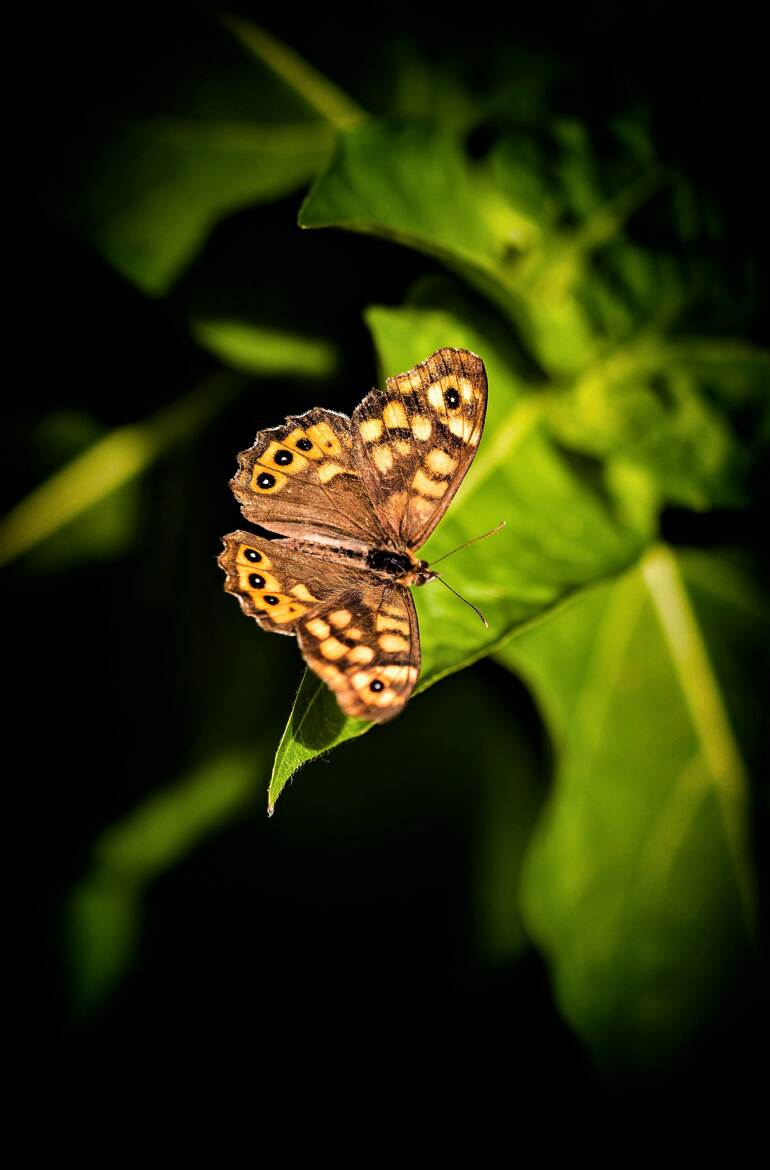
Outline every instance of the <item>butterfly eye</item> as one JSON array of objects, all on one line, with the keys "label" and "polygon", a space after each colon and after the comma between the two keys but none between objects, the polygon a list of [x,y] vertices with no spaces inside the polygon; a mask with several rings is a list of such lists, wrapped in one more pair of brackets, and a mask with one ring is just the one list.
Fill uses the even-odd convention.
[{"label": "butterfly eye", "polygon": [[445,394],[445,402],[448,409],[456,409],[460,403],[460,397],[458,391],[453,388],[449,388]]},{"label": "butterfly eye", "polygon": [[294,457],[290,451],[286,450],[279,450],[274,457],[275,463],[281,466],[286,466],[292,463]]},{"label": "butterfly eye", "polygon": [[263,472],[257,477],[257,484],[260,488],[265,489],[271,488],[276,482],[275,477],[269,473]]},{"label": "butterfly eye", "polygon": [[257,589],[262,589],[265,585],[265,578],[258,574],[254,573],[249,576],[249,583],[252,588]]}]

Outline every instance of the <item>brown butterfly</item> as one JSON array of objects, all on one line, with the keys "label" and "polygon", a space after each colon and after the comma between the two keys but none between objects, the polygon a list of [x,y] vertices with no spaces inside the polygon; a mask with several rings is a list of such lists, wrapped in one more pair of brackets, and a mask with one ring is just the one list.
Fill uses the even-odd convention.
[{"label": "brown butterfly", "polygon": [[254,446],[239,454],[239,470],[230,485],[247,520],[285,538],[271,539],[239,530],[226,536],[218,562],[226,574],[225,590],[236,595],[244,611],[266,629],[296,636],[307,664],[333,690],[345,714],[380,722],[391,718],[404,707],[417,681],[421,659],[417,615],[409,588],[439,576],[414,555],[434,531],[471,464],[483,431],[487,397],[486,373],[482,359],[467,350],[443,348],[407,372],[387,379],[386,391],[372,390],[349,417],[320,407],[257,434]]}]

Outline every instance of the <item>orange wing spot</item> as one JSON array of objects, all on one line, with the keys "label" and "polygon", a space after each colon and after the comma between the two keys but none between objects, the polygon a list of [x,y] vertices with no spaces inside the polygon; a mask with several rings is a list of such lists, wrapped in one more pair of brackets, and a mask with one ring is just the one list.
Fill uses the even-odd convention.
[{"label": "orange wing spot", "polygon": [[320,422],[307,427],[307,436],[320,448],[324,455],[338,456],[342,451],[342,444],[332,428],[327,422]]},{"label": "orange wing spot", "polygon": [[323,462],[318,469],[318,474],[319,478],[322,483],[327,483],[337,475],[345,473],[353,475],[358,473],[347,470],[338,464],[333,462]]},{"label": "orange wing spot", "polygon": [[289,604],[276,607],[271,613],[272,620],[279,624],[282,624],[293,620],[307,612],[307,607],[296,603],[289,603]]},{"label": "orange wing spot", "polygon": [[288,477],[284,473],[272,468],[268,468],[257,462],[253,467],[251,479],[251,485],[252,489],[262,495],[273,494],[281,489]]},{"label": "orange wing spot", "polygon": [[436,505],[425,498],[421,496],[414,496],[409,500],[408,507],[409,513],[417,518],[417,522],[420,524],[426,523],[434,514]]},{"label": "orange wing spot", "polygon": [[452,434],[466,442],[470,440],[474,429],[474,420],[461,415],[456,415],[449,418],[448,423],[449,428]]},{"label": "orange wing spot", "polygon": [[406,676],[412,678],[417,672],[416,668],[411,666],[406,667],[394,664],[389,664],[380,668],[380,674],[387,680],[393,682],[398,678]]},{"label": "orange wing spot", "polygon": [[[301,452],[303,458],[311,460],[317,460],[323,458],[324,454],[306,433],[302,428],[295,428],[283,441],[284,445],[294,451]],[[307,442],[311,443],[310,449],[305,449]],[[298,446],[301,440],[303,443],[303,447]]]},{"label": "orange wing spot", "polygon": [[351,682],[355,690],[360,693],[365,691],[365,701],[369,706],[384,707],[393,705],[398,699],[396,692],[389,686],[378,692],[371,690],[371,683],[380,677],[382,671],[375,668],[364,671],[359,671],[351,676]]},{"label": "orange wing spot", "polygon": [[319,639],[325,639],[329,637],[330,632],[330,628],[327,622],[320,618],[314,618],[306,623],[306,629],[315,637]]},{"label": "orange wing spot", "polygon": [[409,634],[409,625],[407,621],[400,617],[394,617],[381,612],[376,615],[375,626],[377,632],[392,630],[396,630],[404,634]]},{"label": "orange wing spot", "polygon": [[[261,550],[251,545],[241,545],[236,558],[236,562],[240,565],[248,566],[253,571],[259,571],[272,568],[272,562]],[[247,552],[252,552],[256,553],[259,559],[255,562],[247,556]]]},{"label": "orange wing spot", "polygon": [[[284,442],[273,441],[259,457],[259,464],[272,471],[279,471],[290,476],[304,471],[308,466],[308,460],[297,449],[289,450],[288,445]],[[286,463],[287,458],[290,462]]]},{"label": "orange wing spot", "polygon": [[332,611],[328,614],[328,618],[331,624],[337,629],[341,629],[349,625],[352,619],[352,615],[350,611],[346,609]]},{"label": "orange wing spot", "polygon": [[347,657],[350,662],[357,664],[366,665],[374,659],[375,653],[373,649],[366,645],[358,645],[348,650]]},{"label": "orange wing spot", "polygon": [[346,682],[346,676],[338,667],[334,666],[330,663],[326,663],[319,660],[313,665],[317,672],[329,685],[338,690],[342,688]]},{"label": "orange wing spot", "polygon": [[378,643],[381,649],[389,653],[394,653],[408,650],[410,645],[409,640],[395,633],[384,633],[378,639]]},{"label": "orange wing spot", "polygon": [[333,637],[328,637],[320,643],[320,649],[325,658],[336,660],[346,655],[348,649],[345,644]]},{"label": "orange wing spot", "polygon": [[426,456],[425,462],[429,470],[436,475],[449,475],[455,470],[458,461],[452,457],[445,451],[439,448],[433,448]]},{"label": "orange wing spot", "polygon": [[407,491],[400,491],[387,496],[383,505],[383,510],[387,519],[391,524],[394,530],[398,530],[407,503],[408,495]]},{"label": "orange wing spot", "polygon": [[373,442],[378,440],[382,434],[384,427],[383,421],[377,417],[365,420],[359,424],[359,429],[361,436],[365,443]]},{"label": "orange wing spot", "polygon": [[[260,572],[261,566],[257,568],[241,566],[239,570],[239,586],[242,591],[256,594],[281,594],[281,585],[278,579],[272,574],[266,571]],[[249,579],[254,574],[264,579],[264,585],[255,589]]]},{"label": "orange wing spot", "polygon": [[413,478],[412,487],[423,495],[436,499],[440,498],[446,493],[448,485],[447,481],[435,481],[426,476],[422,469],[418,469]]},{"label": "orange wing spot", "polygon": [[292,587],[289,592],[301,600],[312,602],[316,602],[320,600],[312,595],[307,587],[304,584],[300,583]]},{"label": "orange wing spot", "polygon": [[383,444],[373,449],[372,456],[374,462],[379,472],[384,475],[393,467],[394,459],[390,448],[387,444]]},{"label": "orange wing spot", "polygon": [[407,416],[403,404],[399,401],[396,400],[388,402],[383,411],[382,419],[386,427],[391,428],[408,428],[409,424]]},{"label": "orange wing spot", "polygon": [[428,387],[427,396],[428,400],[431,406],[442,415],[446,414],[446,408],[444,398],[444,392],[441,382],[435,382]]}]

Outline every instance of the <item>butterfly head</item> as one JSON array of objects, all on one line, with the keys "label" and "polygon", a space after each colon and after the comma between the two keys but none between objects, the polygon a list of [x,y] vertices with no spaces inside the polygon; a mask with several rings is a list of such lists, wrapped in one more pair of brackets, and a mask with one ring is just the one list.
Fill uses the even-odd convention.
[{"label": "butterfly head", "polygon": [[413,562],[409,570],[400,578],[399,583],[403,585],[412,586],[423,585],[429,581],[437,578],[438,574],[430,569],[426,561],[422,560]]}]

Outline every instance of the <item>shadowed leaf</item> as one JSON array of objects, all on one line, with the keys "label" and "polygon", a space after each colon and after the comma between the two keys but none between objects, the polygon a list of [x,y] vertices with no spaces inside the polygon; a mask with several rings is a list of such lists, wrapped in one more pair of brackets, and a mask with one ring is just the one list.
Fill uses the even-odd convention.
[{"label": "shadowed leaf", "polygon": [[[659,545],[636,567],[615,580],[585,591],[552,619],[510,641],[497,657],[528,680],[547,719],[558,756],[556,787],[534,839],[523,881],[525,921],[549,961],[561,1009],[604,1065],[615,1070],[657,1066],[691,1040],[705,1012],[716,1007],[733,971],[750,949],[755,922],[755,900],[747,827],[748,796],[746,770],[709,642],[720,637],[721,623],[709,633],[700,620],[698,592],[688,583],[688,560]],[[696,560],[700,576],[721,592],[725,608],[741,607],[751,590],[734,587],[735,573],[715,557]],[[757,621],[756,602],[739,615],[744,627]]]}]

